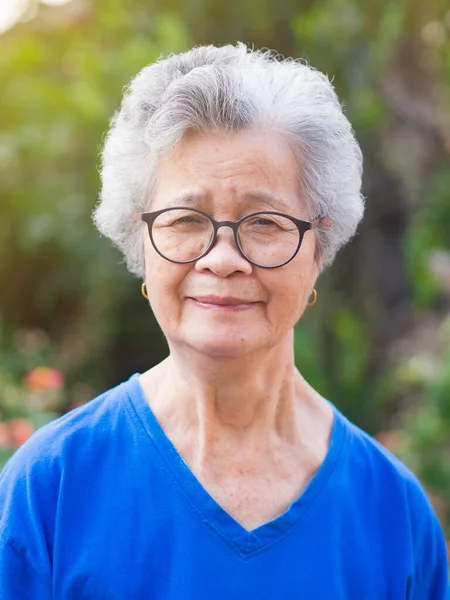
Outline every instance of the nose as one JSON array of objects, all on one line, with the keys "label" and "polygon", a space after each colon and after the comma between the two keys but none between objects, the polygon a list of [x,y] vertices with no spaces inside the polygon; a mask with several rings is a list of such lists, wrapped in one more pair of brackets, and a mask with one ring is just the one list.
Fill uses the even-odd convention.
[{"label": "nose", "polygon": [[246,274],[251,274],[253,267],[241,254],[237,248],[233,233],[230,229],[223,227],[218,230],[215,243],[206,255],[196,261],[195,266],[196,271],[200,272],[209,270],[220,277],[228,277],[234,273],[239,272]]}]

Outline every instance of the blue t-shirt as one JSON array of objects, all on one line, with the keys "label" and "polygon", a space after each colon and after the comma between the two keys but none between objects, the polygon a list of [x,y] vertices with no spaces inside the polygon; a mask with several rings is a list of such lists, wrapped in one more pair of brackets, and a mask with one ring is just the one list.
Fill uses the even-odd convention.
[{"label": "blue t-shirt", "polygon": [[146,402],[136,374],[131,379],[39,430],[9,461],[0,476],[0,600],[159,600],[163,599],[228,600],[342,600],[443,600],[446,594],[447,568],[446,547],[441,528],[420,484],[403,464],[334,408],[334,424],[327,458],[300,497],[282,515],[250,532],[235,521],[203,488],[164,432]]}]

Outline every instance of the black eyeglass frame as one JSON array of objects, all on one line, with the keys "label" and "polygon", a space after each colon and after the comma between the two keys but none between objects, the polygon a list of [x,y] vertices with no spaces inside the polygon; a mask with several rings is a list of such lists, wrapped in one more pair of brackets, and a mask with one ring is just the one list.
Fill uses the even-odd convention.
[{"label": "black eyeglass frame", "polygon": [[[237,221],[217,221],[203,210],[184,206],[178,206],[161,209],[157,211],[141,213],[141,220],[147,223],[150,239],[155,250],[162,258],[176,264],[186,264],[193,263],[202,258],[213,248],[217,240],[217,232],[222,227],[230,227],[232,230],[236,246],[239,252],[244,259],[254,266],[261,268],[270,269],[279,268],[287,264],[295,258],[301,246],[305,232],[318,227],[323,219],[319,217],[311,221],[304,221],[283,213],[275,211],[258,211],[246,215]],[[267,266],[261,265],[248,258],[242,249],[238,234],[238,227],[247,219],[261,214],[281,216],[288,219],[294,223],[298,229],[299,233],[299,241],[296,250],[290,258],[281,264],[273,266]],[[185,261],[178,261],[167,257],[159,251],[153,239],[152,228],[154,222],[160,214],[176,210],[187,210],[198,213],[209,219],[213,226],[213,234],[209,243],[205,251],[196,258]]]}]

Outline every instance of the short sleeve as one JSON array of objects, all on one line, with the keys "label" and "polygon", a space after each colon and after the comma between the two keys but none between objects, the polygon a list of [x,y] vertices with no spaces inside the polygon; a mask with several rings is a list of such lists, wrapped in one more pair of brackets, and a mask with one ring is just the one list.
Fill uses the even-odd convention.
[{"label": "short sleeve", "polygon": [[54,482],[54,474],[50,459],[40,454],[41,450],[33,438],[36,434],[12,456],[0,474],[0,600],[50,600],[52,587],[51,562],[51,550],[53,542],[55,510],[56,506]]}]

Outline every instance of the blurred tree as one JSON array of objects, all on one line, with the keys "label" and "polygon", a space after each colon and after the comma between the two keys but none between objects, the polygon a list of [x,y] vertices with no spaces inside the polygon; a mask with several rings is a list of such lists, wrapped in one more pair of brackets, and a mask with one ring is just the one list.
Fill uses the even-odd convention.
[{"label": "blurred tree", "polygon": [[[71,357],[70,349],[62,358],[61,366],[75,375],[78,366],[101,387],[106,379],[122,378],[124,370],[114,375],[114,368],[125,359],[125,370],[132,364],[141,368],[161,358],[164,347],[156,326],[150,322],[149,329],[157,343],[148,344],[148,333],[144,336],[140,319],[149,319],[139,293],[139,286],[118,261],[118,256],[95,231],[90,219],[99,184],[96,168],[101,139],[111,117],[119,105],[122,87],[144,65],[156,59],[161,52],[177,51],[186,46],[186,35],[181,24],[170,15],[160,14],[146,29],[142,27],[142,10],[133,13],[118,6],[112,12],[110,4],[102,3],[94,14],[93,7],[73,12],[69,21],[64,12],[70,5],[60,8],[62,17],[56,19],[52,9],[44,10],[42,16],[26,26],[18,27],[3,37],[0,64],[2,87],[0,119],[0,222],[0,277],[3,284],[0,299],[0,312],[3,316],[5,335],[18,328],[42,328],[67,349],[74,339],[82,340],[84,350]],[[129,292],[132,285],[136,300]],[[141,307],[136,314],[137,301]]]}]

